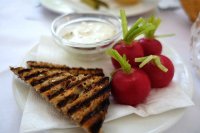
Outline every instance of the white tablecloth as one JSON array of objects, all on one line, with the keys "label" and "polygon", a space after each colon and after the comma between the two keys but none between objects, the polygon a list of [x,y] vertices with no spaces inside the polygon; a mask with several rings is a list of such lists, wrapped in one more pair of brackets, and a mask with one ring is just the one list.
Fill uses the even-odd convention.
[{"label": "white tablecloth", "polygon": [[[18,133],[21,119],[22,112],[18,107],[13,95],[12,90],[11,81],[12,83],[12,75],[7,68],[11,65],[18,65],[20,61],[23,57],[34,45],[37,42],[41,35],[50,35],[50,26],[53,19],[59,15],[45,9],[39,5],[37,0],[27,1],[23,0],[19,1],[9,0],[1,0],[0,9],[0,65],[0,129],[0,133]],[[190,22],[182,9],[171,11],[157,11],[157,15],[162,18],[162,24],[159,29],[158,33],[174,33],[177,35],[175,37],[167,38],[165,39],[168,45],[174,48],[182,57],[186,63],[193,76],[195,87],[193,100],[196,105],[192,107],[188,108],[183,117],[172,127],[168,129],[165,133],[196,133],[200,132],[200,126],[199,128],[200,118],[200,78],[194,73],[193,68],[190,61],[190,32],[191,22]],[[134,21],[136,17],[129,18],[130,23]]]}]

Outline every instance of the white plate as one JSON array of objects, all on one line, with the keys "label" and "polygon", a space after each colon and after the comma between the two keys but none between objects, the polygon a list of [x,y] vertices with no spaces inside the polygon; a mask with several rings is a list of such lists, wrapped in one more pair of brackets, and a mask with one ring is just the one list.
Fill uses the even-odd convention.
[{"label": "white plate", "polygon": [[[103,125],[103,130],[104,128],[105,133],[115,132],[116,133],[121,133],[123,132],[128,133],[132,133],[133,131],[137,133],[157,133],[165,130],[177,122],[181,117],[184,114],[185,108],[180,108],[182,109],[178,109],[170,111],[164,113],[143,118],[138,116],[134,114],[111,121]],[[182,71],[178,72],[180,77],[181,75],[180,81],[181,85],[186,94],[187,94],[191,97],[192,97],[193,89],[193,85],[192,78],[187,69],[185,65],[177,53],[173,50],[169,48],[164,48],[164,53],[168,55],[173,61],[175,63],[180,65]],[[23,110],[25,105],[29,89],[27,89],[27,87],[24,83],[19,80],[15,78],[13,80],[13,91],[17,102],[21,109]],[[27,54],[24,59],[21,65],[25,65],[25,61],[28,60],[34,60],[35,57],[34,57],[37,50],[37,45],[31,49]],[[76,127],[75,129],[72,128],[67,130],[74,133],[82,133],[82,130],[78,131],[77,131]],[[66,129],[60,130],[62,129],[58,130],[51,130],[48,132],[56,133],[60,132],[63,133]],[[184,81],[187,81],[187,84],[184,84]]]},{"label": "white plate", "polygon": [[119,5],[115,0],[111,0],[105,1],[110,5],[109,9],[104,8],[100,8],[98,11],[94,10],[86,5],[81,3],[80,0],[40,0],[41,4],[42,5],[46,8],[52,11],[57,13],[66,14],[74,12],[103,12],[110,13],[115,15],[119,15],[119,10],[121,9],[125,9],[127,14],[127,16],[134,16],[145,13],[151,11],[156,8],[158,0],[140,0],[142,1],[135,5],[125,6]]}]

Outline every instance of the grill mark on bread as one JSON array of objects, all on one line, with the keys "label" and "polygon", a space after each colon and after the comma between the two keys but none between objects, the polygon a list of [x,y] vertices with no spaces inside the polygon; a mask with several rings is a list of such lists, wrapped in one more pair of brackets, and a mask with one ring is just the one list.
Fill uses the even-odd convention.
[{"label": "grill mark on bread", "polygon": [[[51,97],[50,101],[51,100],[54,98],[56,98],[56,96],[61,95],[63,94],[64,96],[64,92],[70,90],[68,89],[73,89],[73,87],[77,87],[75,92],[72,93],[77,93],[79,97],[79,94],[84,90],[80,90],[83,88],[79,88],[79,84],[80,85],[84,82],[90,79],[91,77],[92,79],[92,75],[89,75],[85,77],[80,80],[75,81],[75,83],[69,84],[67,85],[65,89],[59,90],[56,92],[55,93],[52,99],[52,95]],[[62,106],[59,107],[64,107],[68,102],[69,104],[68,99],[69,98],[65,97],[63,99],[58,102],[58,105],[61,101],[63,103]],[[65,102],[66,99],[67,102]],[[77,96],[76,98],[78,98]]]},{"label": "grill mark on bread", "polygon": [[75,100],[77,98],[78,98],[79,95],[77,94],[72,94],[66,97],[57,104],[58,105],[56,106],[60,108],[64,106],[69,102]]},{"label": "grill mark on bread", "polygon": [[26,81],[32,78],[36,77],[41,74],[43,74],[47,71],[43,70],[44,71],[40,70],[42,71],[37,71],[31,74],[24,77],[25,81]]},{"label": "grill mark on bread", "polygon": [[109,79],[107,78],[102,78],[94,84],[90,84],[92,85],[90,86],[89,87],[85,89],[83,93],[87,93],[88,92],[93,88],[96,86],[98,86],[102,84],[107,80]]},{"label": "grill mark on bread", "polygon": [[83,74],[88,74],[93,75],[104,76],[104,74],[102,70],[100,69],[90,69],[76,68],[64,68],[50,67],[49,66],[43,67],[39,66],[35,66],[31,68],[46,70],[53,71],[57,70],[58,71],[63,71],[68,72],[74,75]]},{"label": "grill mark on bread", "polygon": [[23,69],[18,71],[17,73],[20,75],[26,72],[30,72],[32,70],[28,68],[27,69]]},{"label": "grill mark on bread", "polygon": [[69,83],[70,85],[71,79],[71,78],[68,79],[62,82],[57,85],[53,86],[52,88],[47,91],[43,93],[42,94],[46,96],[47,100],[50,100],[55,97],[56,94],[54,93],[57,93],[62,94],[62,90],[66,90],[66,87]]},{"label": "grill mark on bread", "polygon": [[83,90],[83,93],[87,93],[85,92],[88,91],[96,86],[99,82],[103,80],[103,77],[100,77],[96,82],[92,82],[91,84],[85,86],[81,84],[80,83],[77,87]]},{"label": "grill mark on bread", "polygon": [[73,87],[78,85],[79,84],[80,84],[88,79],[92,77],[92,75],[87,75],[89,76],[86,76],[80,80],[78,80],[73,83],[67,85],[66,88],[62,88],[59,90],[50,95],[48,95],[49,100],[50,100],[57,96],[61,94],[65,91],[72,88]]},{"label": "grill mark on bread", "polygon": [[[86,99],[83,100],[85,101],[82,101],[76,104],[70,108],[68,109],[67,114],[70,115],[71,115],[79,109],[83,107],[84,106],[88,106],[88,105],[90,102],[91,101],[96,98],[100,96],[109,91],[110,91],[110,86],[108,86],[104,83],[103,85],[102,83],[103,88],[102,86],[101,90],[97,91],[95,94]],[[104,82],[106,82],[108,79],[106,76],[104,79]]]},{"label": "grill mark on bread", "polygon": [[104,112],[102,111],[92,117],[81,126],[85,128],[86,128],[88,133],[100,133],[100,129],[102,126],[103,122],[105,118],[105,113],[106,115],[107,109],[106,112]]},{"label": "grill mark on bread", "polygon": [[[72,77],[71,75],[68,76],[62,79],[58,80],[54,82],[52,82],[46,86],[42,86],[39,90],[41,94],[42,93],[52,88],[52,87],[61,83],[64,81],[65,81]],[[48,80],[48,79],[47,78],[47,80]]]},{"label": "grill mark on bread", "polygon": [[68,85],[67,88],[68,89],[73,87],[79,84],[80,84],[88,79],[92,77],[92,75],[89,75],[80,80],[78,80],[74,83]]},{"label": "grill mark on bread", "polygon": [[102,102],[92,111],[86,114],[80,122],[81,126],[82,125],[88,120],[92,117],[97,114],[101,111],[103,111],[108,108],[108,107],[110,103],[108,98],[106,99]]},{"label": "grill mark on bread", "polygon": [[[50,100],[58,99],[57,100],[58,102],[64,98],[64,96],[66,96],[70,93],[68,92],[74,93],[75,93],[75,92],[80,94],[80,96],[85,89],[85,87],[86,87],[93,83],[93,80],[96,78],[103,78],[101,76],[95,77],[97,76],[86,75],[90,77],[87,78],[86,76],[86,79],[85,79],[81,82],[75,86],[67,89],[62,92],[62,93],[57,95],[57,96]],[[59,97],[59,101],[58,98],[57,97]],[[70,84],[69,86],[71,86]]]},{"label": "grill mark on bread", "polygon": [[72,68],[68,70],[69,73],[73,73],[74,75],[83,74],[89,74],[93,75],[104,76],[104,74],[102,70],[98,71],[100,70],[94,69],[90,69],[92,70],[80,68],[76,69],[78,68]]},{"label": "grill mark on bread", "polygon": [[[27,81],[32,78],[29,76],[35,76],[33,74],[44,71],[47,71],[45,70],[40,70],[30,69],[26,69],[22,67],[18,67],[16,68],[10,67],[11,71],[13,71],[16,75],[17,73],[18,77],[22,78],[23,80]],[[20,75],[19,73],[20,71]]]},{"label": "grill mark on bread", "polygon": [[30,84],[33,86],[37,86],[35,85],[41,84],[46,81],[50,79],[51,78],[57,77],[58,76],[62,74],[63,73],[55,73],[51,75],[48,75],[38,80],[39,79],[32,80],[32,82]]},{"label": "grill mark on bread", "polygon": [[86,69],[81,67],[78,68],[72,67],[71,68],[65,65],[61,65],[55,64],[44,62],[31,61],[27,61],[27,64],[30,66],[28,67],[42,69],[55,70],[66,71],[75,75],[80,74],[96,74],[100,76],[104,76],[103,70],[99,68],[90,68]]},{"label": "grill mark on bread", "polygon": [[90,133],[98,133],[103,123],[103,121],[104,119],[99,117],[99,119],[92,124],[89,128]]},{"label": "grill mark on bread", "polygon": [[65,91],[64,87],[63,89],[62,87],[61,89],[52,94],[47,96],[49,100],[50,100],[57,96]]},{"label": "grill mark on bread", "polygon": [[[108,92],[107,92],[91,101],[89,105],[87,106],[85,106],[81,108],[71,115],[70,117],[74,120],[80,123],[83,118],[89,113],[94,111],[98,106],[100,106],[101,103],[105,100],[109,98],[110,93]],[[107,109],[108,108],[105,108],[105,112]],[[81,123],[80,125],[82,125]]]},{"label": "grill mark on bread", "polygon": [[18,77],[23,78],[24,78],[24,74],[26,74],[26,72],[31,72],[32,70],[31,69],[27,69],[20,67],[15,68],[11,67],[10,66],[11,71],[13,71]]}]

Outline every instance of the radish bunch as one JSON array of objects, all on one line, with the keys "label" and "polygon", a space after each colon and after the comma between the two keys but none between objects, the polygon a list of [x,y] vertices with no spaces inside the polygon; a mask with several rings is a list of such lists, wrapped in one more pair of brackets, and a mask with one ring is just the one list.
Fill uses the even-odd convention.
[{"label": "radish bunch", "polygon": [[[123,39],[118,42],[118,43],[114,45],[113,49],[108,51],[108,53],[111,57],[113,65],[116,69],[116,72],[113,74],[111,83],[112,87],[111,91],[115,99],[118,103],[131,105],[134,106],[144,101],[148,95],[151,88],[161,88],[165,87],[170,83],[173,78],[174,74],[174,66],[171,60],[166,56],[161,54],[162,52],[162,44],[156,39],[154,34],[158,27],[161,21],[160,19],[153,16],[146,20],[142,18],[140,18],[134,23],[132,27],[128,30],[127,25],[126,15],[124,10],[121,10],[120,12],[122,23],[123,35]],[[140,35],[144,35],[144,37],[138,40],[134,39]]]}]

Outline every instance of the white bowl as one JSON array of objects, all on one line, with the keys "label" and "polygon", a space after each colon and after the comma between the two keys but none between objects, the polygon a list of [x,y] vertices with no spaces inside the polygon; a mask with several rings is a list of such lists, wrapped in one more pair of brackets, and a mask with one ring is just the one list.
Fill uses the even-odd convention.
[{"label": "white bowl", "polygon": [[[58,45],[63,47],[66,50],[72,54],[76,57],[83,59],[89,60],[98,58],[103,57],[105,52],[108,48],[112,47],[114,43],[116,43],[119,39],[121,35],[121,23],[118,17],[116,17],[112,15],[105,14],[91,13],[71,13],[73,14],[69,14],[61,16],[57,18],[53,21],[51,29],[54,39]],[[113,27],[115,31],[115,34],[112,36],[106,39],[100,41],[94,42],[82,43],[68,40],[59,34],[59,32],[60,28],[69,26],[76,23],[81,23],[83,22],[95,22],[107,24]]]}]

